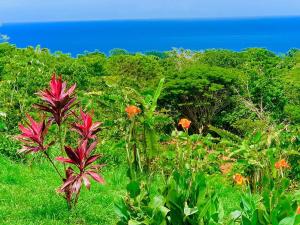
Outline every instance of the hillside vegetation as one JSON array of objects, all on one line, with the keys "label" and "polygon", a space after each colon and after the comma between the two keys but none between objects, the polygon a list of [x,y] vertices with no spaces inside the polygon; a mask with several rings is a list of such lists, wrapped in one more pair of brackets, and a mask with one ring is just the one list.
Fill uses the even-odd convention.
[{"label": "hillside vegetation", "polygon": [[46,49],[29,47],[22,50],[8,43],[0,43],[0,218],[1,224],[147,224],[155,225],[212,224],[227,225],[240,224],[287,225],[300,224],[299,166],[300,122],[300,51],[292,50],[284,55],[277,55],[265,49],[252,48],[237,52],[226,50],[208,50],[201,52],[179,49],[166,52],[130,53],[121,49],[113,49],[108,56],[99,52],[85,53],[74,58],[61,52],[51,53]]}]

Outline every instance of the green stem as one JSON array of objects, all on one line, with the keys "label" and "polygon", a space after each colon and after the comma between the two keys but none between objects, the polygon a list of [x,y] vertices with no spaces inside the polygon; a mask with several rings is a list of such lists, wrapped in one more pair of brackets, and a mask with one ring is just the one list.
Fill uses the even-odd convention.
[{"label": "green stem", "polygon": [[[64,142],[63,138],[62,129],[61,125],[58,125],[58,134],[60,146],[60,148],[62,156],[64,155]],[[64,168],[64,170],[66,170],[66,166],[64,162],[63,164]]]},{"label": "green stem", "polygon": [[132,132],[134,125],[134,121],[132,121],[129,128],[129,132],[127,142],[126,144],[127,158],[129,168],[130,178],[133,178],[133,173],[132,169],[131,156],[130,147],[132,136]]},{"label": "green stem", "polygon": [[80,187],[76,195],[74,203],[74,208],[76,206],[78,202],[79,196],[81,189]]},{"label": "green stem", "polygon": [[63,177],[59,171],[50,157],[47,152],[44,151],[43,153],[44,153],[46,157],[50,162],[56,171],[58,175],[59,175],[62,180],[63,178]]}]

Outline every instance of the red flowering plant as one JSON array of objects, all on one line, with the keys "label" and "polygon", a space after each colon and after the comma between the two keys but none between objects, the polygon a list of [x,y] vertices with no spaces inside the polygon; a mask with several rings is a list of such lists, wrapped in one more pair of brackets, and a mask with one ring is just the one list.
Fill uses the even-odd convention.
[{"label": "red flowering plant", "polygon": [[[63,182],[62,186],[58,190],[59,193],[63,193],[69,207],[76,206],[80,191],[83,183],[90,190],[90,177],[97,182],[103,184],[105,180],[97,173],[104,165],[93,165],[101,156],[98,154],[93,154],[97,144],[97,138],[96,134],[100,131],[100,122],[93,122],[92,116],[80,109],[80,116],[77,116],[73,107],[79,103],[74,102],[78,99],[74,95],[76,84],[67,90],[67,83],[63,81],[61,76],[57,78],[54,73],[50,82],[50,89],[38,92],[38,94],[43,102],[40,104],[36,104],[36,108],[43,113],[41,122],[35,120],[29,115],[27,115],[27,120],[24,125],[20,124],[19,127],[21,134],[17,137],[23,144],[23,148],[18,152],[23,153],[42,153],[51,164],[59,175]],[[60,144],[62,155],[54,158],[58,161],[63,163],[64,174],[49,155],[48,150],[55,142],[45,143],[45,138],[48,133],[48,128],[53,125],[57,125],[59,132],[57,133]],[[76,148],[65,146],[62,133],[62,126],[78,133],[79,135]],[[73,123],[69,124],[68,117],[72,117]],[[66,169],[66,164],[70,165]],[[48,118],[44,116],[49,114]]]}]

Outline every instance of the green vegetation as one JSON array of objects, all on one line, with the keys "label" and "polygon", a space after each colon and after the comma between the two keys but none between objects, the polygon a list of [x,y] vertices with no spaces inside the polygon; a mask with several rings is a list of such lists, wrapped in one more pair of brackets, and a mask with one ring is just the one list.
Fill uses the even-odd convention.
[{"label": "green vegetation", "polygon": [[[265,49],[249,49],[239,52],[224,50],[208,50],[201,53],[181,49],[163,53],[155,52],[133,54],[121,49],[112,50],[109,56],[96,52],[79,55],[75,58],[59,52],[52,54],[46,49],[28,47],[22,50],[7,43],[0,43],[0,224],[96,224],[207,225],[259,224],[266,225],[300,225],[299,161],[300,157],[300,51],[294,50],[279,56]],[[36,121],[45,121],[49,130],[39,134],[46,140],[33,142],[38,144],[38,153],[27,145],[24,152],[31,152],[25,155],[20,141],[18,124],[26,124],[26,114],[30,114]],[[49,89],[49,83],[53,73],[61,75],[69,88],[76,83],[76,103],[72,109],[73,90],[55,103],[56,110],[65,110],[73,113],[62,116],[48,109],[54,98],[48,96],[41,99],[41,90]],[[81,167],[79,162],[87,162],[89,154],[76,160],[72,155],[78,145],[87,153],[86,145],[93,146],[92,162],[106,165],[100,170],[106,184],[100,185],[102,178],[95,175],[96,167]],[[84,118],[90,118],[95,126],[91,133],[84,133]],[[73,176],[64,177],[69,167],[77,181],[63,187]],[[65,180],[60,178],[49,162],[49,157],[53,163]],[[91,189],[87,190],[89,186],[84,176],[91,176]],[[47,123],[51,115],[55,117],[51,125]],[[97,129],[97,121],[101,121],[101,131]]]}]

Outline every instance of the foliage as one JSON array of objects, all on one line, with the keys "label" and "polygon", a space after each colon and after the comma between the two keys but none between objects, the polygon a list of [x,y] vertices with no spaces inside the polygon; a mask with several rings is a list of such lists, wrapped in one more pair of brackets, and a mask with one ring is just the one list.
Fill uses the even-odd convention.
[{"label": "foliage", "polygon": [[239,221],[243,224],[247,224],[251,225],[262,224],[287,225],[285,224],[294,225],[299,224],[300,220],[300,215],[297,214],[297,203],[298,197],[295,193],[294,195],[286,192],[289,185],[289,180],[285,178],[283,179],[277,179],[273,180],[269,177],[264,177],[263,181],[262,192],[262,196],[256,196],[248,192],[242,194],[241,199],[241,211],[236,211],[232,213],[233,218]]},{"label": "foliage", "polygon": [[[8,43],[0,43],[0,156],[0,190],[1,194],[0,220],[8,224],[29,224],[34,223],[57,224],[116,224],[117,219],[112,210],[113,203],[117,202],[117,212],[120,224],[276,224],[280,225],[298,223],[300,157],[299,152],[299,50],[293,50],[284,55],[277,55],[265,49],[252,48],[237,52],[226,50],[207,50],[199,52],[177,48],[167,52],[130,53],[117,48],[108,56],[99,52],[86,52],[75,57],[57,52],[53,54],[39,46],[20,49]],[[103,183],[103,178],[95,173],[104,163],[109,165],[102,169],[107,178],[105,186],[91,185],[92,193],[81,192],[83,184],[90,188],[92,180]],[[19,133],[17,126],[20,121],[25,151],[41,153],[24,156],[16,153],[20,147],[15,137]],[[76,97],[74,93],[75,85],[68,90],[59,77],[53,77],[51,84],[52,88],[45,89],[52,73],[62,74],[68,83],[76,83]],[[77,204],[79,207],[68,210],[52,192],[62,182],[58,192],[68,200],[69,206]],[[61,179],[54,178],[51,165],[55,167]],[[27,111],[31,111],[26,122],[23,118]],[[45,90],[36,95],[37,90]],[[28,163],[32,169],[27,168]]]},{"label": "foliage", "polygon": [[142,184],[136,181],[133,181],[127,185],[128,196],[120,203],[116,205],[117,212],[121,219],[118,224],[168,224],[172,225],[187,224],[222,224],[224,214],[223,207],[215,193],[207,187],[204,174],[200,173],[194,174],[188,171],[183,172],[180,173],[176,171],[167,179],[165,184],[160,189],[158,194],[151,196],[147,184]]},{"label": "foliage", "polygon": [[[37,104],[36,107],[42,112],[49,113],[51,116],[45,119],[45,115],[42,116],[42,120],[40,122],[35,120],[29,115],[27,115],[28,121],[26,121],[26,125],[19,124],[19,128],[22,133],[18,138],[23,144],[23,148],[18,152],[23,153],[43,153],[45,157],[51,164],[59,176],[63,181],[63,185],[60,187],[59,192],[63,193],[69,207],[70,208],[77,204],[79,195],[81,189],[82,183],[90,190],[90,177],[99,183],[104,184],[104,179],[96,172],[104,165],[91,165],[101,156],[98,154],[92,155],[92,153],[97,144],[97,141],[90,142],[90,140],[96,139],[96,134],[99,130],[100,122],[94,123],[93,124],[92,117],[81,110],[81,118],[75,117],[78,121],[82,120],[82,123],[72,123],[72,129],[78,133],[80,137],[77,142],[79,146],[75,149],[65,145],[63,129],[68,118],[77,112],[71,110],[75,105],[76,98],[73,93],[75,89],[76,84],[69,89],[67,89],[67,83],[62,81],[62,77],[57,78],[54,73],[50,82],[50,88],[39,92],[38,94],[43,102],[42,104]],[[63,176],[49,155],[49,147],[53,145],[56,141],[52,141],[47,145],[45,140],[50,126],[52,123],[58,127],[57,140],[59,140],[62,156],[56,157],[57,160],[63,163],[65,176]],[[65,163],[73,165],[77,170],[74,170],[70,165],[67,169]],[[67,156],[68,157],[64,157],[63,148]]]},{"label": "foliage", "polygon": [[191,66],[178,72],[167,78],[165,93],[162,100],[164,105],[168,106],[173,114],[176,116],[180,115],[188,118],[192,120],[193,124],[192,126],[194,131],[198,131],[203,126],[210,124],[215,116],[226,107],[231,104],[230,96],[233,94],[233,88],[237,83],[239,76],[238,72],[231,69],[226,69],[218,67],[214,67],[203,65],[198,65],[196,66]]}]

